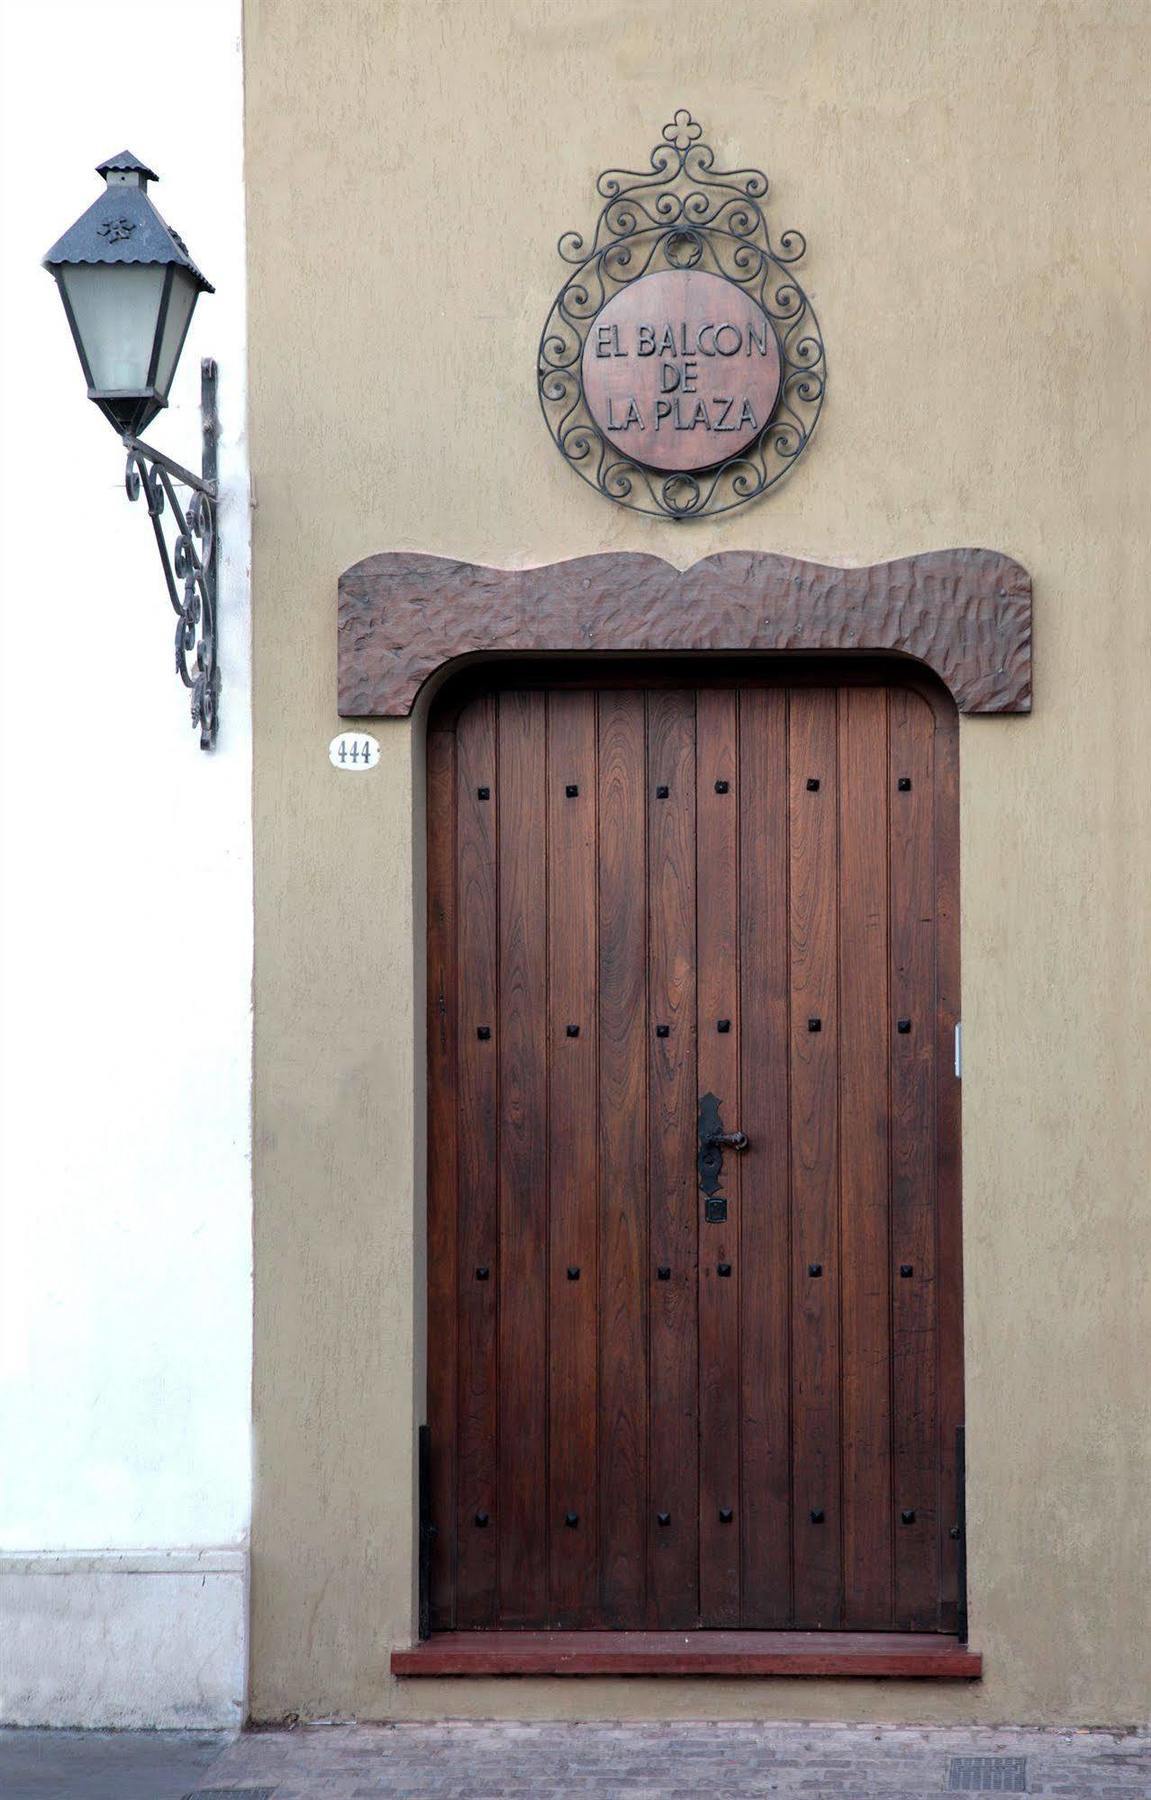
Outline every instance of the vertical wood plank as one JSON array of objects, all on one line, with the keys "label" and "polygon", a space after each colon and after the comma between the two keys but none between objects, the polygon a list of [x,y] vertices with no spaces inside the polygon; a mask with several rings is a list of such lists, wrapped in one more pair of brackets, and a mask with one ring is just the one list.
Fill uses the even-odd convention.
[{"label": "vertical wood plank", "polygon": [[[697,1185],[694,1199],[699,1231],[699,1505],[700,1613],[703,1626],[736,1626],[740,1619],[740,1388],[739,1337],[741,1265],[740,1153],[724,1152],[721,1191],[727,1202],[727,1222],[706,1222],[703,1196]],[[733,689],[702,689],[697,696],[696,742],[697,898],[697,1090],[720,1098],[725,1130],[741,1129],[739,1068],[740,1019],[738,890],[739,812],[737,697]]]},{"label": "vertical wood plank", "polygon": [[961,1083],[955,1071],[955,1028],[960,1019],[959,850],[959,741],[957,712],[949,705],[936,711],[934,758],[936,893],[936,1049],[937,1295],[939,1346],[939,1465],[940,1471],[939,1550],[941,1572],[941,1628],[952,1631],[956,1623],[959,1546],[949,1533],[956,1520],[956,1429],[964,1423],[962,1226],[961,1213]]},{"label": "vertical wood plank", "polygon": [[838,1198],[837,835],[836,690],[794,689],[790,701],[790,895],[791,1003],[793,1552],[796,1626],[833,1627],[840,1621],[842,1583],[840,1481]]},{"label": "vertical wood plank", "polygon": [[[457,855],[459,1006],[459,1240],[457,1620],[461,1628],[492,1623],[496,1613],[498,1509],[496,1453],[498,1418],[497,1349],[498,1271],[498,1151],[499,1147],[496,820],[498,809],[495,701],[487,695],[466,707],[458,722]],[[479,1268],[490,1269],[489,1279],[477,1279]],[[489,799],[479,798],[480,787],[489,789]]]},{"label": "vertical wood plank", "polygon": [[[654,691],[648,694],[648,839],[650,1000],[649,1043],[650,1209],[649,1561],[648,1618],[652,1628],[688,1628],[698,1622],[698,1446],[696,1128],[695,696],[692,692]],[[658,1267],[669,1269],[669,1279],[657,1279]]]},{"label": "vertical wood plank", "polygon": [[644,693],[612,690],[600,694],[598,720],[599,898],[598,960],[599,1024],[600,1266],[600,1481],[601,1611],[604,1624],[618,1628],[642,1624],[646,1609],[647,1475],[647,1295],[651,1278],[647,1226],[647,930],[645,812],[646,770]]},{"label": "vertical wood plank", "polygon": [[436,1529],[431,1544],[431,1623],[433,1631],[455,1628],[457,1291],[458,1287],[457,1153],[456,786],[456,739],[454,729],[429,732],[427,751],[428,848],[427,852],[428,934],[427,1023],[428,1081],[428,1199],[426,1245],[428,1280],[427,1418],[431,1426],[430,1462],[432,1522]]},{"label": "vertical wood plank", "polygon": [[742,1495],[741,1499],[742,1625],[754,1629],[786,1628],[791,1618],[790,1382],[789,1029],[787,696],[785,690],[746,689],[740,697],[740,739],[741,1125],[751,1140],[741,1170],[741,1288]]},{"label": "vertical wood plank", "polygon": [[905,1629],[933,1628],[939,1617],[939,1493],[936,1288],[935,1053],[936,1032],[933,714],[926,701],[909,689],[896,688],[890,696],[891,904],[891,987],[892,1261],[913,1271],[893,1282],[893,1489],[896,1624]]},{"label": "vertical wood plank", "polygon": [[507,692],[498,697],[499,812],[500,1156],[499,1339],[500,1418],[499,1453],[499,1609],[501,1625],[531,1625],[546,1617],[548,1602],[548,1521],[543,1499],[547,1478],[547,1394],[541,1372],[546,1366],[548,1170],[547,1139],[546,696],[541,692]]},{"label": "vertical wood plank", "polygon": [[892,1616],[892,1547],[890,1401],[890,1306],[888,1084],[891,1009],[888,994],[888,785],[887,692],[881,687],[843,687],[839,703],[840,910],[839,923],[840,1003],[839,1051],[844,1605],[844,1626],[879,1628],[889,1624]]},{"label": "vertical wood plank", "polygon": [[549,1249],[549,1450],[550,1618],[556,1628],[594,1624],[598,1607],[597,1476],[598,1411],[597,1362],[597,1198],[596,839],[596,702],[594,692],[553,690],[548,697],[548,813],[550,1242]]}]

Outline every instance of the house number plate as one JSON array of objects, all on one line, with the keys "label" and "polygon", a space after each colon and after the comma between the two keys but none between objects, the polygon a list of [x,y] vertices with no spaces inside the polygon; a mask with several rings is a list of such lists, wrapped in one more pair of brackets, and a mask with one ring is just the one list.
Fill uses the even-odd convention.
[{"label": "house number plate", "polygon": [[331,740],[329,747],[329,760],[334,767],[341,770],[362,771],[375,766],[379,759],[379,744],[377,738],[365,733],[342,733]]}]

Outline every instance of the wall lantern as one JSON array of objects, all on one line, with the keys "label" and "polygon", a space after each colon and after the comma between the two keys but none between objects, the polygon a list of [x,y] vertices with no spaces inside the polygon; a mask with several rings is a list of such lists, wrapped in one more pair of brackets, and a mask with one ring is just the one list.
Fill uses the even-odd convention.
[{"label": "wall lantern", "polygon": [[[210,749],[216,739],[219,680],[216,638],[217,546],[216,536],[217,466],[216,364],[209,358],[201,363],[202,471],[199,477],[139,439],[138,435],[165,406],[199,293],[215,291],[189,256],[182,239],[162,218],[146,191],[157,175],[128,151],[98,166],[107,188],[47,253],[43,264],[55,277],[86,380],[89,396],[117,430],[127,451],[125,486],[130,501],[144,493],[177,622],[175,644],[177,674],[191,693],[193,726],[199,726],[201,748]],[[176,533],[170,553],[161,519],[167,507]],[[186,509],[175,492],[178,486],[192,490]]]}]

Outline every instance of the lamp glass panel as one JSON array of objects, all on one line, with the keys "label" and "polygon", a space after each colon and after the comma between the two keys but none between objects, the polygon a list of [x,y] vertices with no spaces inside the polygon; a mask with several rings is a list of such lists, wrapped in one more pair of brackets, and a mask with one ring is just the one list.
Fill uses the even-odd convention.
[{"label": "lamp glass panel", "polygon": [[163,266],[138,264],[89,264],[65,267],[60,271],[83,347],[97,392],[133,393],[146,391],[152,350],[166,271]]},{"label": "lamp glass panel", "polygon": [[166,399],[173,377],[185,334],[198,293],[198,288],[188,272],[177,267],[173,272],[173,280],[163,332],[155,382],[158,393]]}]

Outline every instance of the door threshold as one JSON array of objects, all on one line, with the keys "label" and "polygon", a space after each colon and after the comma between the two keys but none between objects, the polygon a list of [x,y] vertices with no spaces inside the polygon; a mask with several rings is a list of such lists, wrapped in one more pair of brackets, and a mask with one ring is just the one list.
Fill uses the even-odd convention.
[{"label": "door threshold", "polygon": [[735,1630],[665,1631],[475,1631],[441,1632],[407,1649],[394,1650],[390,1661],[393,1675],[408,1677],[473,1676],[714,1676],[727,1677],[798,1676],[875,1678],[976,1679],[982,1675],[982,1658],[952,1635],[899,1633]]}]

